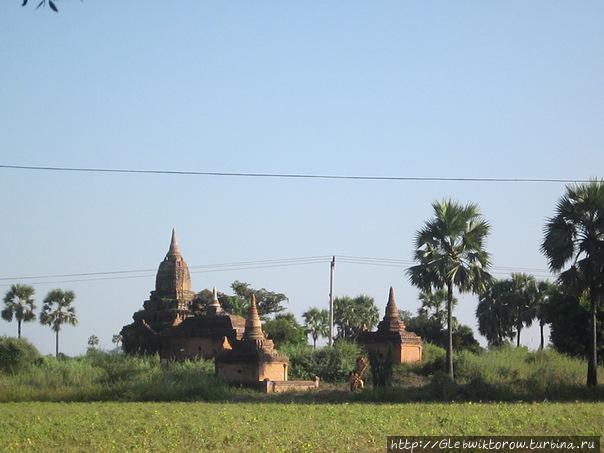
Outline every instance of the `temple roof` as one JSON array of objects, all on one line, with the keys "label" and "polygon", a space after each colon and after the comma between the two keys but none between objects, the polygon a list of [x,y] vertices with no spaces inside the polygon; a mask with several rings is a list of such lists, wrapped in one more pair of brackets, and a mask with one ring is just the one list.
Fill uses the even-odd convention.
[{"label": "temple roof", "polygon": [[218,297],[216,287],[213,287],[213,297],[212,302],[208,305],[207,310],[208,314],[211,315],[217,315],[223,312],[223,310],[218,299]]},{"label": "temple roof", "polygon": [[175,230],[173,227],[170,245],[167,255],[167,256],[172,255],[178,255],[180,256],[181,254],[177,240]]},{"label": "temple roof", "polygon": [[177,240],[175,231],[173,228],[169,249],[163,261],[160,263],[156,277],[155,292],[158,296],[179,299],[185,296],[192,297],[190,273],[187,265],[181,254]]},{"label": "temple roof", "polygon": [[376,332],[370,332],[366,331],[359,334],[358,341],[361,343],[392,342],[400,344],[421,344],[421,337],[412,332],[406,331],[404,322],[400,319],[400,315],[395,300],[394,288],[390,287],[388,301],[386,306],[384,318],[379,322]]},{"label": "temple roof", "polygon": [[401,321],[399,313],[398,308],[395,301],[395,294],[392,285],[389,290],[389,295],[388,300],[385,311],[385,315],[382,321],[378,325],[378,330],[383,331],[398,332],[405,327],[403,322]]},{"label": "temple roof", "polygon": [[231,339],[240,338],[244,329],[245,319],[241,316],[229,314],[225,312],[219,313],[221,314],[192,316],[184,320],[182,323],[167,330],[162,333],[162,337],[217,337],[224,336]]},{"label": "temple roof", "polygon": [[257,309],[255,294],[252,294],[250,302],[250,309],[248,315],[246,319],[245,329],[243,337],[244,340],[262,340],[266,338],[262,330],[261,323]]}]

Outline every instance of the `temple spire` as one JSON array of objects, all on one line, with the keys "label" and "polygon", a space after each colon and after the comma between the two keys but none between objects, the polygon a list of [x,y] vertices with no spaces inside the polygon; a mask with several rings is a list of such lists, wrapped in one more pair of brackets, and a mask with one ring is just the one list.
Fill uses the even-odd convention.
[{"label": "temple spire", "polygon": [[171,241],[168,253],[168,255],[181,255],[178,243],[176,237],[175,229],[173,227],[172,232]]},{"label": "temple spire", "polygon": [[250,303],[250,308],[248,316],[246,320],[245,329],[243,336],[243,339],[248,340],[264,340],[264,335],[262,331],[261,324],[257,308],[255,295],[252,293]]},{"label": "temple spire", "polygon": [[221,312],[222,312],[222,308],[218,299],[217,291],[215,285],[213,288],[213,296],[212,301],[209,305],[207,310],[209,314],[213,314],[215,315]]},{"label": "temple spire", "polygon": [[395,300],[395,296],[394,289],[390,287],[388,302],[386,306],[385,314],[383,319],[378,325],[378,331],[386,331],[395,332],[400,331],[405,328],[404,323],[400,318],[399,312]]},{"label": "temple spire", "polygon": [[385,317],[392,319],[399,319],[399,312],[395,302],[395,295],[393,287],[391,285],[389,292],[388,304],[387,302]]}]

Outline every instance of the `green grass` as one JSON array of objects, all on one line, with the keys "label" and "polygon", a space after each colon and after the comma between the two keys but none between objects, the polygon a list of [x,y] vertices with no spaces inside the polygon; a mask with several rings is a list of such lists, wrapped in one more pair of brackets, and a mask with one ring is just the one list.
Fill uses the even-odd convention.
[{"label": "green grass", "polygon": [[[121,354],[111,354],[96,352],[76,358],[56,359],[46,357],[38,360],[32,365],[13,373],[0,373],[0,402],[50,401],[59,402],[109,401],[132,402],[140,401],[289,402],[305,403],[316,402],[359,402],[474,401],[604,401],[604,385],[589,389],[585,385],[586,362],[551,351],[530,352],[523,348],[505,348],[478,355],[464,352],[455,357],[457,382],[452,382],[441,372],[444,350],[426,344],[424,361],[418,365],[396,367],[392,387],[381,389],[372,389],[370,372],[366,373],[366,391],[352,394],[347,391],[346,377],[354,365],[354,352],[342,352],[334,348],[308,361],[301,360],[307,355],[304,351],[298,354],[298,369],[310,375],[316,371],[336,382],[321,382],[321,391],[294,394],[265,395],[256,391],[229,386],[214,376],[214,366],[212,361],[177,362],[163,368],[157,357],[133,357]],[[604,383],[604,369],[599,369],[600,380]]]},{"label": "green grass", "polygon": [[5,451],[201,451],[385,451],[386,435],[601,435],[603,429],[604,403],[570,403],[418,404],[306,404],[250,403],[227,404],[213,403],[7,403],[0,405],[0,444]]}]

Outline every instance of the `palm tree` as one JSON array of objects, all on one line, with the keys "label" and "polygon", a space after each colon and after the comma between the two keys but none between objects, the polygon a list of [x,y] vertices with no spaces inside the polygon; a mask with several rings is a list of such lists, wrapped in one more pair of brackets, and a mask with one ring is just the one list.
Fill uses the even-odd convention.
[{"label": "palm tree", "polygon": [[[443,288],[435,291],[421,291],[419,295],[419,299],[421,302],[421,306],[418,310],[418,315],[427,317],[438,321],[442,329],[446,323],[447,317],[447,293]],[[455,308],[458,302],[457,298],[453,297],[452,302],[452,308]]]},{"label": "palm tree", "polygon": [[447,360],[447,372],[453,379],[453,350],[452,327],[453,289],[456,288],[461,292],[481,293],[491,278],[487,270],[490,263],[490,256],[484,249],[484,243],[489,231],[489,225],[482,217],[476,204],[469,203],[464,206],[452,200],[433,203],[434,217],[426,222],[423,228],[418,231],[415,240],[415,260],[418,264],[409,268],[407,272],[412,283],[423,291],[437,290],[447,288],[447,325],[448,335]]},{"label": "palm tree", "polygon": [[119,347],[122,342],[122,338],[123,339],[121,334],[114,334],[112,337],[112,343],[116,345],[116,348],[120,348]]},{"label": "palm tree", "polygon": [[574,290],[579,296],[586,295],[590,302],[590,329],[591,335],[589,347],[587,386],[597,386],[597,317],[599,299],[604,291],[604,181],[593,181],[588,183],[569,186],[566,187],[566,192],[558,201],[554,216],[548,219],[544,229],[545,235],[541,249],[548,259],[550,269],[554,272],[560,272],[567,264],[571,266],[560,274],[558,282]]},{"label": "palm tree", "polygon": [[99,342],[99,338],[95,335],[91,335],[89,338],[87,343],[89,347],[89,349],[95,350],[98,346],[100,341]]},{"label": "palm tree", "polygon": [[14,284],[6,294],[4,298],[5,307],[1,313],[2,318],[9,322],[13,321],[13,317],[17,320],[18,328],[18,338],[21,338],[21,326],[22,322],[27,322],[35,320],[36,316],[34,312],[36,305],[35,307],[33,296],[35,292],[34,288],[28,285],[20,284]]},{"label": "palm tree", "polygon": [[485,336],[490,346],[500,347],[509,340],[512,340],[514,336],[513,330],[514,324],[509,298],[511,291],[511,280],[494,280],[480,295],[476,311],[476,316],[478,320],[478,329],[481,335]]},{"label": "palm tree", "polygon": [[537,284],[534,277],[523,273],[513,273],[510,280],[511,284],[509,297],[510,305],[516,331],[516,346],[519,347],[521,334],[523,327],[530,327],[536,315]]},{"label": "palm tree", "polygon": [[334,299],[334,322],[338,327],[338,339],[354,340],[364,328],[370,329],[378,323],[379,317],[379,309],[375,306],[373,298],[366,295],[360,295],[353,298],[348,296],[338,297]]},{"label": "palm tree", "polygon": [[539,322],[540,332],[540,350],[544,349],[544,325],[549,322],[549,302],[552,294],[556,289],[555,285],[548,281],[540,281],[537,285],[537,290],[535,302],[536,307],[536,318]]},{"label": "palm tree", "polygon": [[55,354],[58,358],[59,352],[59,333],[63,324],[77,325],[77,318],[75,312],[75,308],[71,305],[75,298],[74,291],[64,291],[60,289],[55,289],[50,291],[44,300],[44,305],[40,317],[40,324],[50,326],[55,333]]},{"label": "palm tree", "polygon": [[313,348],[316,349],[316,343],[319,337],[328,337],[329,333],[329,311],[325,309],[321,310],[317,308],[311,308],[303,314],[303,319],[304,317],[306,331],[310,334],[313,340]]}]

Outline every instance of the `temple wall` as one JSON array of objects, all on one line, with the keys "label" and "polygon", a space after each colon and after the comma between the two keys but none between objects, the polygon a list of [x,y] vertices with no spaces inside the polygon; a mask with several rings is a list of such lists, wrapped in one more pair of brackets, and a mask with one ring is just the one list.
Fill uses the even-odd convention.
[{"label": "temple wall", "polygon": [[160,356],[162,359],[177,360],[196,359],[201,357],[205,359],[213,358],[219,353],[226,349],[232,349],[224,337],[213,338],[205,337],[173,337],[171,338],[162,338]]},{"label": "temple wall", "polygon": [[363,345],[363,347],[368,353],[373,352],[377,353],[380,360],[385,360],[390,355],[390,356],[394,364],[421,362],[422,356],[422,345],[400,345],[383,342],[385,343],[371,343]]},{"label": "temple wall", "polygon": [[410,363],[421,362],[422,358],[422,345],[401,345],[401,361],[398,363]]},{"label": "temple wall", "polygon": [[246,383],[252,383],[262,381],[259,377],[258,365],[251,363],[234,363],[236,364],[216,362],[216,373],[218,377],[227,381]]},{"label": "temple wall", "polygon": [[288,381],[288,364],[283,362],[270,362],[268,363],[262,363],[260,366],[259,380],[262,381],[265,379],[268,379],[272,381]]},{"label": "temple wall", "polygon": [[258,364],[256,363],[241,363],[235,364],[216,362],[216,372],[218,377],[228,381],[246,383],[260,382],[266,379],[273,381],[287,381],[288,364],[281,362],[270,362]]}]

